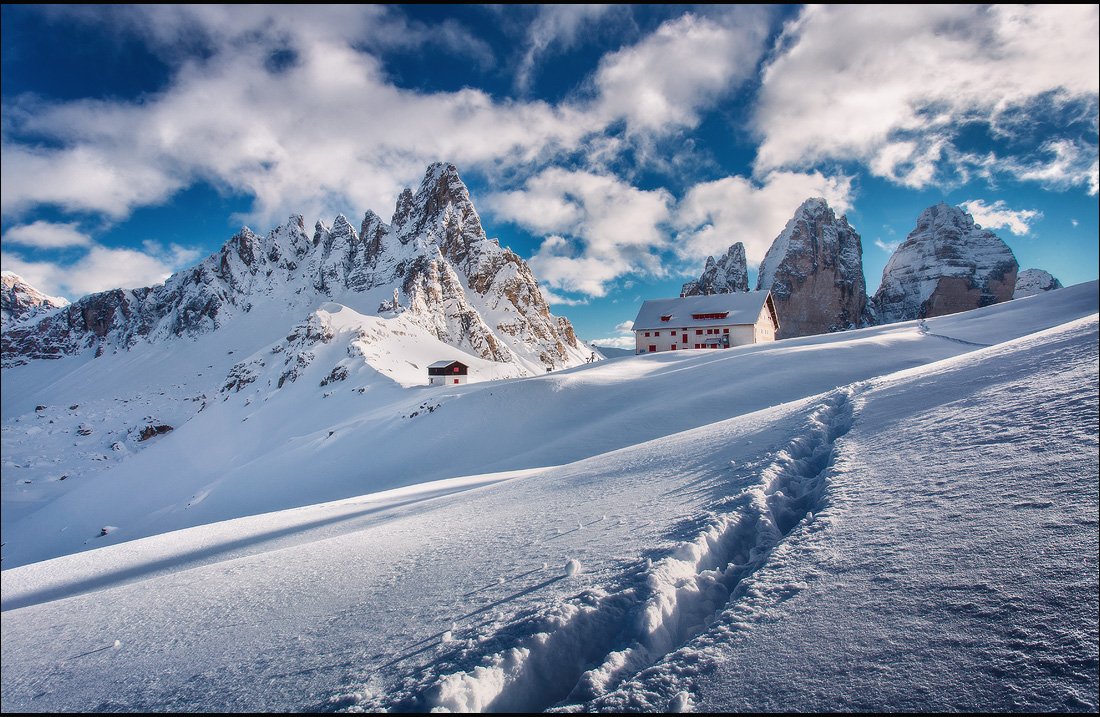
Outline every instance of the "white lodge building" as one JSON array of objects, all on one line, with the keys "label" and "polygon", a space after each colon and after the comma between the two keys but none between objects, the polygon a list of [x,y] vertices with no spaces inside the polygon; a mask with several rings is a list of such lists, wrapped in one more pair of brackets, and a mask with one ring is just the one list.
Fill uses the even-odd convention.
[{"label": "white lodge building", "polygon": [[640,354],[681,349],[726,348],[748,344],[774,341],[779,324],[770,291],[754,291],[644,301],[632,326],[636,339],[636,353]]}]

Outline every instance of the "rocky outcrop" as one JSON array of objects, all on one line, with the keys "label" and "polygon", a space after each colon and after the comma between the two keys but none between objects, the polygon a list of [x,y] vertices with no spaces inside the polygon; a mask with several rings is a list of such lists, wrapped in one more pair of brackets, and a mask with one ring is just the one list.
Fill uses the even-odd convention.
[{"label": "rocky outcrop", "polygon": [[746,257],[743,243],[738,242],[730,246],[726,254],[716,260],[711,256],[707,257],[704,270],[699,279],[684,284],[681,291],[681,297],[739,292],[747,292],[749,289]]},{"label": "rocky outcrop", "polygon": [[329,226],[319,221],[309,235],[302,216],[292,216],[287,223],[262,237],[245,227],[217,253],[155,287],[104,292],[84,298],[64,309],[4,331],[2,353],[4,366],[91,350],[128,349],[138,341],[154,341],[218,330],[228,320],[263,304],[287,307],[297,319],[325,301],[337,300],[369,315],[385,302],[408,308],[409,318],[443,341],[493,361],[516,362],[533,372],[581,364],[590,355],[576,338],[567,320],[553,316],[528,265],[519,257],[486,236],[468,192],[453,165],[437,163],[429,167],[417,191],[402,191],[389,226],[368,210],[358,230],[341,214]]},{"label": "rocky outcrop", "polygon": [[855,328],[869,324],[871,320],[867,307],[866,286],[862,266],[862,247],[860,237],[843,216],[838,218],[823,198],[811,198],[804,202],[774,241],[760,266],[757,290],[771,290],[780,324],[779,338],[790,338]]},{"label": "rocky outcrop", "polygon": [[1020,298],[1034,295],[1048,291],[1063,288],[1061,282],[1046,271],[1035,268],[1023,270],[1018,273],[1012,298]]},{"label": "rocky outcrop", "polygon": [[68,305],[68,301],[63,298],[48,296],[29,284],[21,276],[5,270],[0,276],[0,325],[6,328],[10,324],[32,318],[38,315]]},{"label": "rocky outcrop", "polygon": [[1010,248],[995,234],[975,224],[973,217],[962,209],[941,203],[922,212],[914,229],[897,249],[885,267],[881,284],[872,301],[879,322],[888,323],[944,315],[972,309],[1011,299],[1016,285],[1018,264]]}]

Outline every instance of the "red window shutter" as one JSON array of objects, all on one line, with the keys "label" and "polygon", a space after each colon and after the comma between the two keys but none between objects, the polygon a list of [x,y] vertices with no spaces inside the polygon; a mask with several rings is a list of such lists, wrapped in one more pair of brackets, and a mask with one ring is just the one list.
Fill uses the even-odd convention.
[{"label": "red window shutter", "polygon": [[458,384],[459,383],[459,379],[455,378],[453,381],[454,384]]},{"label": "red window shutter", "polygon": [[702,330],[700,329],[698,329],[695,331],[696,335],[702,335]]},{"label": "red window shutter", "polygon": [[656,345],[649,345],[649,352],[656,352]]}]

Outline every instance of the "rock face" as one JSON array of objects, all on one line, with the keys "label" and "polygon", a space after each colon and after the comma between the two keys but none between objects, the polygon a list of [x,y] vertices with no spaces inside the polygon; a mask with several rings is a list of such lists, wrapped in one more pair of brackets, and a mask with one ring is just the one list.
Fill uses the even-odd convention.
[{"label": "rock face", "polygon": [[1060,281],[1044,270],[1034,268],[1023,270],[1018,273],[1012,298],[1020,298],[1034,295],[1063,287]]},{"label": "rock face", "polygon": [[325,301],[337,301],[372,315],[386,299],[406,316],[444,342],[496,362],[515,362],[531,372],[582,364],[589,354],[576,338],[567,319],[552,316],[530,268],[519,256],[487,239],[468,192],[453,164],[431,164],[416,192],[403,190],[389,226],[368,210],[358,230],[341,214],[329,227],[320,221],[308,235],[302,216],[294,216],[263,238],[245,227],[213,255],[155,287],[97,293],[34,321],[24,320],[3,335],[3,365],[15,365],[39,358],[55,358],[88,350],[127,349],[139,341],[155,341],[219,330],[228,320],[261,306],[285,306],[297,311],[295,321]]},{"label": "rock face", "polygon": [[46,295],[29,284],[21,276],[5,270],[0,276],[0,323],[5,329],[10,324],[29,319],[52,310],[66,306],[69,302],[65,299]]},{"label": "rock face", "polygon": [[1011,299],[1016,285],[1018,264],[1011,250],[997,235],[975,224],[973,217],[962,209],[941,203],[922,211],[915,228],[898,248],[885,267],[881,284],[873,299],[874,308],[881,324],[955,313]]},{"label": "rock face", "polygon": [[714,257],[708,255],[703,273],[699,279],[684,284],[681,293],[681,297],[700,295],[708,295],[749,291],[745,249],[743,243],[738,242],[730,246],[726,254],[715,261]]},{"label": "rock face", "polygon": [[774,241],[760,266],[757,290],[771,290],[781,328],[776,338],[790,338],[855,328],[872,323],[867,306],[866,285],[863,272],[861,238],[842,215],[839,219],[823,198],[811,198],[804,202]]}]

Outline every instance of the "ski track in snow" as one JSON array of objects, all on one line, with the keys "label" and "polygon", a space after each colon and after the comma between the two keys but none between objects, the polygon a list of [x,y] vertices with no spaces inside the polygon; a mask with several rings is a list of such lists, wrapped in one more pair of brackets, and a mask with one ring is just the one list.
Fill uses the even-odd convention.
[{"label": "ski track in snow", "polygon": [[[760,482],[722,501],[718,513],[701,532],[658,561],[647,560],[636,578],[618,591],[588,590],[556,610],[556,614],[530,616],[499,630],[498,639],[479,640],[479,645],[507,646],[494,652],[465,649],[463,654],[438,659],[474,666],[442,676],[415,677],[385,694],[334,698],[334,706],[357,711],[538,712],[592,701],[680,648],[705,629],[737,596],[737,586],[765,563],[775,547],[800,526],[808,526],[826,505],[827,476],[833,460],[837,441],[853,424],[852,387],[835,390],[813,411],[804,427],[760,474]],[[420,649],[395,659],[391,664],[435,646],[434,639],[411,647]],[[674,700],[679,712],[690,707],[690,696],[685,692]],[[532,592],[563,578],[555,577],[522,592]],[[474,612],[492,610],[492,604]]]}]

